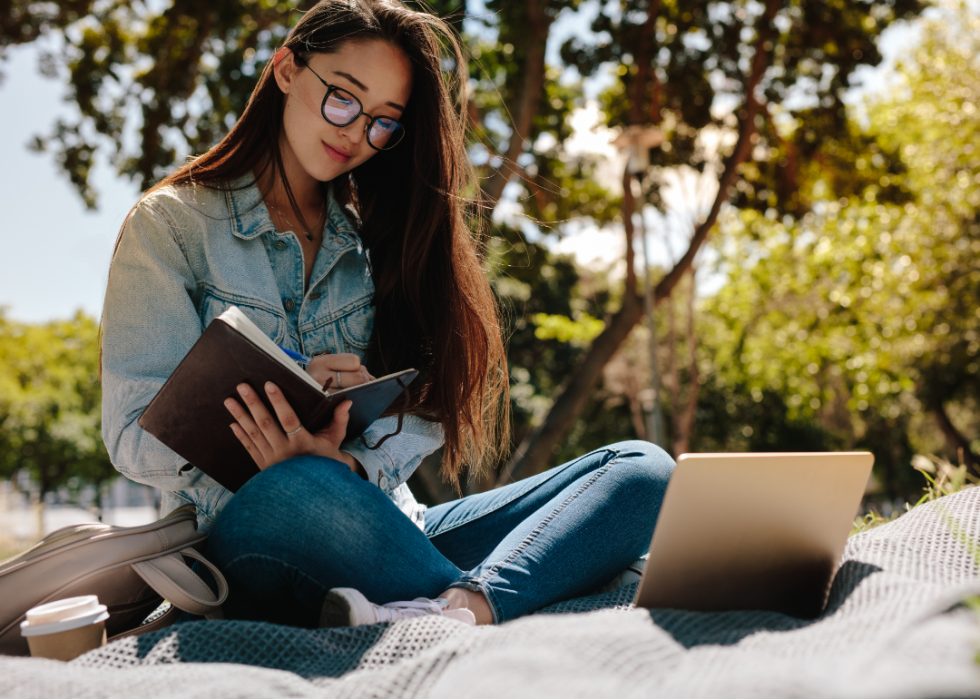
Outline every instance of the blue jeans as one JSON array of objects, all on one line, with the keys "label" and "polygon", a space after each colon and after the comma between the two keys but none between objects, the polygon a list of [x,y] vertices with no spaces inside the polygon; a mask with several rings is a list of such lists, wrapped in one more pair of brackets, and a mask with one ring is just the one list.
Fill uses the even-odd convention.
[{"label": "blue jeans", "polygon": [[594,592],[647,550],[674,462],[665,452],[648,442],[632,441],[608,446],[523,481],[427,509],[424,532],[411,522],[380,489],[357,476],[339,461],[311,456],[294,458],[263,471],[241,488],[219,515],[209,537],[206,554],[227,576],[231,592],[224,608],[226,617],[314,627],[327,591],[336,587],[353,587],[377,604],[437,596],[448,588],[460,587],[485,593],[496,623],[507,621],[562,600]]}]

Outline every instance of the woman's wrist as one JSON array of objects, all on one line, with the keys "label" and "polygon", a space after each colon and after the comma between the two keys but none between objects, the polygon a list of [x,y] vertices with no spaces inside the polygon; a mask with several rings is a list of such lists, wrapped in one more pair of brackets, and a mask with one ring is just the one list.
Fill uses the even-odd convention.
[{"label": "woman's wrist", "polygon": [[338,459],[340,460],[348,466],[352,472],[358,475],[363,479],[367,480],[366,472],[360,462],[351,454],[345,451],[338,451]]}]

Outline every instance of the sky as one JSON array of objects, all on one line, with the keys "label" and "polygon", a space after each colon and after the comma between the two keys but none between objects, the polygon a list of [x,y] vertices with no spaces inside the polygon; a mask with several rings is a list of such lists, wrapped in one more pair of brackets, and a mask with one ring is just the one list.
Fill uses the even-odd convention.
[{"label": "sky", "polygon": [[[99,210],[89,212],[49,154],[37,154],[26,149],[33,136],[50,131],[58,117],[71,116],[73,107],[63,101],[64,88],[59,81],[42,77],[38,70],[38,49],[31,45],[7,51],[7,60],[0,63],[0,187],[0,210],[5,212],[4,226],[0,227],[0,306],[8,318],[29,323],[69,317],[80,310],[97,318],[100,314],[113,244],[123,220],[140,195],[137,183],[118,177],[107,163],[97,163],[93,179],[99,194]],[[605,265],[621,257],[624,246],[621,231],[584,225],[561,238],[548,241],[555,250],[575,255],[582,264]],[[863,87],[852,92],[850,100],[858,101],[865,92],[881,89],[897,54],[914,41],[915,27],[899,25],[886,32],[882,47],[886,59],[881,67],[861,73]],[[609,142],[614,134],[595,124],[598,114],[594,107],[576,115],[576,148],[614,154]],[[647,219],[652,262],[665,264],[670,256],[653,215]],[[555,46],[571,33],[583,31],[587,19],[567,17],[556,24],[548,55],[556,56]],[[674,240],[671,245],[674,260],[683,252],[683,240]]]}]

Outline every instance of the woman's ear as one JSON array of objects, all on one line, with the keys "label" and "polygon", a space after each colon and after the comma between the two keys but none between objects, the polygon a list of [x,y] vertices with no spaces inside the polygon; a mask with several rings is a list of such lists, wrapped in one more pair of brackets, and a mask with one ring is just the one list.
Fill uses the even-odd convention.
[{"label": "woman's ear", "polygon": [[293,79],[298,69],[293,51],[287,47],[283,47],[276,52],[273,58],[274,69],[274,75],[278,86],[284,94],[289,94]]}]

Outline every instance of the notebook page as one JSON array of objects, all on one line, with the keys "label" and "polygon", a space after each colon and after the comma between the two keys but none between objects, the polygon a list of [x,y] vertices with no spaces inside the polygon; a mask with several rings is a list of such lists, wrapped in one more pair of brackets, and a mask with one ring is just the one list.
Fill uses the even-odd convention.
[{"label": "notebook page", "polygon": [[323,389],[310,375],[291,359],[236,306],[232,306],[217,318],[230,325],[274,359],[302,378],[318,390]]}]

